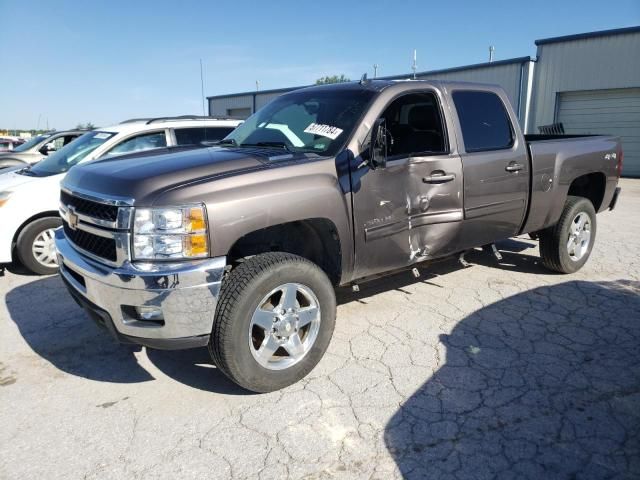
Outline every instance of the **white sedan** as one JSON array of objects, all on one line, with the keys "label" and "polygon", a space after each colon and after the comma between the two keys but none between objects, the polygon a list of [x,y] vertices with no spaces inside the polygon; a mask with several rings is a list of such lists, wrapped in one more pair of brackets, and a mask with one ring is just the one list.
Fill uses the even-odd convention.
[{"label": "white sedan", "polygon": [[140,119],[126,122],[110,127],[88,132],[77,139],[33,166],[0,174],[0,264],[10,263],[15,255],[26,268],[37,274],[52,274],[58,270],[53,240],[53,231],[61,225],[58,210],[60,191],[60,183],[66,172],[76,164],[107,157],[176,146],[197,145],[205,142],[214,142],[223,138],[240,124],[241,120],[225,119],[172,117],[156,119]]}]

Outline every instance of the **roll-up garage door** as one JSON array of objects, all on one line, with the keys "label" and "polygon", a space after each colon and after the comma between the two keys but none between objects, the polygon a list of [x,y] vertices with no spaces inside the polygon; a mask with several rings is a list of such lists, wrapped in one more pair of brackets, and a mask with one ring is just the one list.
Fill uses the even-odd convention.
[{"label": "roll-up garage door", "polygon": [[567,134],[609,134],[621,137],[624,154],[623,176],[629,176],[640,177],[640,88],[597,90],[560,93],[558,109],[557,121],[562,123]]}]

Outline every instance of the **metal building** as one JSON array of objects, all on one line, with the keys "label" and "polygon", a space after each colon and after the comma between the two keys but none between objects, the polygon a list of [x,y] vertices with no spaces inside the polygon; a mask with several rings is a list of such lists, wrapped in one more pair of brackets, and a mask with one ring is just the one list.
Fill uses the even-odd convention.
[{"label": "metal building", "polygon": [[247,117],[278,96],[286,92],[304,87],[290,87],[286,88],[258,91],[212,96],[207,97],[209,108],[209,114],[212,116],[231,116],[243,119]]},{"label": "metal building", "polygon": [[537,40],[537,59],[534,76],[533,100],[529,124],[536,127],[554,123],[562,123],[566,133],[611,134],[622,137],[624,156],[623,175],[628,176],[640,176],[640,27],[627,28]]},{"label": "metal building", "polygon": [[[525,57],[440,70],[416,73],[416,78],[466,81],[497,84],[504,88],[518,114],[523,131],[536,134],[542,126],[561,122],[566,133],[611,134],[622,137],[625,158],[623,176],[640,176],[640,26],[537,40],[537,56],[535,60]],[[228,115],[245,118],[282,93],[302,87],[287,88],[208,97],[210,115]],[[382,77],[388,79],[410,78],[410,74]]]},{"label": "metal building", "polygon": [[[511,59],[448,69],[417,73],[416,78],[421,79],[475,82],[500,85],[505,91],[518,115],[523,131],[527,129],[527,115],[530,96],[534,61],[529,56]],[[408,78],[398,76],[385,78]]]},{"label": "metal building", "polygon": [[[484,83],[498,84],[503,87],[517,111],[520,120],[524,126],[527,119],[527,103],[530,97],[530,89],[533,67],[533,61],[529,56],[511,59],[440,70],[436,70],[416,73],[416,79],[432,79],[466,81],[472,81]],[[228,115],[243,118],[247,117],[270,101],[283,93],[303,87],[293,87],[280,89],[249,92],[208,97],[210,115]],[[405,79],[411,77],[405,74],[401,75],[379,77],[383,79]]]}]

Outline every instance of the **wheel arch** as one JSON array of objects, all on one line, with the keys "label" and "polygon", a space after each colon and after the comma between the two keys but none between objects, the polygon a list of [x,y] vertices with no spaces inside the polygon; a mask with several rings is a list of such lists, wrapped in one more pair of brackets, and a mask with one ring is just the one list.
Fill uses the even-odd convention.
[{"label": "wheel arch", "polygon": [[342,277],[343,257],[342,246],[338,229],[334,222],[327,218],[319,217],[287,222],[248,232],[234,242],[228,252],[227,259],[230,264],[236,264],[244,258],[258,254],[278,251],[294,254],[307,259],[316,264],[325,272],[334,285],[339,285]]},{"label": "wheel arch", "polygon": [[555,185],[550,192],[538,191],[533,190],[529,217],[522,233],[536,232],[556,224],[560,217],[568,198],[572,196],[585,198],[591,202],[596,212],[600,212],[608,204],[605,200],[607,193],[607,177],[602,171],[592,171],[567,179],[563,179],[559,182],[554,182]]},{"label": "wheel arch", "polygon": [[600,212],[604,199],[607,179],[605,174],[601,172],[592,172],[574,178],[568,188],[567,196],[574,196],[586,198],[590,200],[596,212]]},{"label": "wheel arch", "polygon": [[59,211],[44,211],[33,215],[23,222],[19,227],[14,234],[12,242],[15,245],[20,234],[24,229],[28,225],[34,221],[43,218],[49,218],[51,217],[56,218],[60,218]]}]

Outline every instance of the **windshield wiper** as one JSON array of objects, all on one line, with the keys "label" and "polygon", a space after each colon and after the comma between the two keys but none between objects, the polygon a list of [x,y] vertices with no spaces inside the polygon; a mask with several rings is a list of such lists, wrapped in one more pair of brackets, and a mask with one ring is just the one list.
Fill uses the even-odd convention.
[{"label": "windshield wiper", "polygon": [[35,172],[31,171],[31,166],[28,166],[16,172],[22,175],[29,176],[38,176]]},{"label": "windshield wiper", "polygon": [[284,142],[272,141],[262,141],[264,142],[248,143],[243,143],[239,145],[242,147],[265,147],[280,148],[290,152],[292,151],[289,148]]},{"label": "windshield wiper", "polygon": [[229,139],[223,139],[219,141],[213,143],[213,145],[228,145],[237,146],[237,143],[235,139],[231,138]]}]

